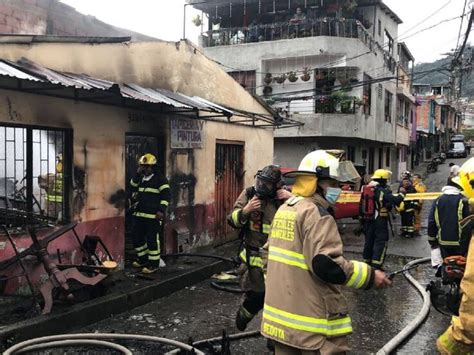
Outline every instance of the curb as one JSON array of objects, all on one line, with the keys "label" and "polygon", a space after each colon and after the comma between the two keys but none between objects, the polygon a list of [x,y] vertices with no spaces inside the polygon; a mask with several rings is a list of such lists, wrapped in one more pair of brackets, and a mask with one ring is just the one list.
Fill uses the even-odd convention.
[{"label": "curb", "polygon": [[62,334],[74,328],[88,325],[104,319],[116,314],[122,313],[155,300],[169,295],[185,287],[198,283],[207,279],[214,274],[223,271],[228,267],[227,263],[220,261],[214,263],[169,279],[125,293],[119,293],[113,294],[75,305],[66,311],[58,314],[42,315],[35,318],[26,320],[9,325],[0,328],[0,351],[14,344],[28,339],[56,334]]}]

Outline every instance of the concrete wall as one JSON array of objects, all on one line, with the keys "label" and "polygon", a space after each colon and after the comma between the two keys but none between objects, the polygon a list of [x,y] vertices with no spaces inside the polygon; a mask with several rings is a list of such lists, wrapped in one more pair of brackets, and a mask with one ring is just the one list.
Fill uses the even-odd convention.
[{"label": "concrete wall", "polygon": [[[190,235],[190,248],[214,243],[215,206],[214,201],[215,175],[215,148],[217,139],[237,141],[244,143],[244,185],[249,186],[257,169],[273,162],[273,131],[205,121],[204,132],[205,141],[203,149],[185,150],[174,150],[169,147],[169,115],[140,114],[141,120],[129,120],[129,116],[140,112],[120,108],[47,97],[10,91],[0,90],[0,124],[64,128],[73,130],[73,183],[74,189],[71,202],[72,218],[79,223],[78,230],[81,235],[100,235],[122,267],[124,262],[125,218],[125,169],[126,165],[125,134],[130,133],[166,137],[167,145],[167,165],[166,174],[171,182],[177,176],[192,177],[196,183],[192,191],[185,187],[172,186],[174,196],[178,196],[178,200],[172,202],[166,233],[167,252],[173,252],[176,245],[175,230],[187,230]],[[74,257],[74,247],[67,235],[51,245],[51,250],[61,249],[64,253],[64,261]],[[0,258],[6,259],[14,254],[8,244],[1,243],[5,238],[0,235]],[[17,236],[18,247],[27,247],[31,243],[26,236]],[[7,292],[12,292],[20,286],[14,282],[9,284]],[[35,268],[34,273],[38,279],[43,271]],[[77,179],[83,175],[84,187]],[[16,116],[11,116],[12,110]]]},{"label": "concrete wall", "polygon": [[130,36],[136,40],[149,40],[153,38],[132,31],[115,27],[98,20],[92,16],[87,16],[78,12],[73,8],[56,0],[0,0],[0,33],[11,34],[59,35],[62,36]]},{"label": "concrete wall", "polygon": [[239,109],[257,113],[268,114],[267,110],[263,107],[247,92],[214,62],[208,58],[187,42],[138,42],[119,44],[103,44],[97,45],[70,43],[41,43],[29,45],[0,44],[0,58],[15,60],[25,57],[51,69],[75,73],[86,73],[90,76],[121,83],[132,83],[151,88],[161,88],[179,92],[191,96],[200,96],[213,102]]},{"label": "concrete wall", "polygon": [[[256,70],[257,93],[262,94],[264,82],[263,78],[268,69],[266,65],[270,62],[276,63],[272,68],[279,72],[285,72],[290,71],[297,67],[301,69],[305,66],[315,68],[319,66],[357,67],[359,71],[358,78],[362,81],[364,72],[374,78],[395,76],[384,65],[382,53],[379,51],[348,60],[343,59],[355,57],[369,50],[367,46],[358,39],[329,37],[321,36],[274,41],[205,48],[205,53],[210,57],[234,69],[228,71],[243,70]],[[372,84],[372,100],[371,115],[366,118],[362,113],[362,109],[352,118],[345,117],[341,119],[332,114],[323,116],[325,121],[321,126],[317,116],[310,115],[306,117],[299,115],[292,118],[302,119],[305,124],[304,128],[297,130],[300,135],[332,136],[343,130],[339,136],[343,137],[349,130],[351,136],[355,133],[357,137],[375,141],[381,141],[391,143],[395,143],[396,101],[396,84],[391,81],[386,81],[382,84],[382,96],[378,97],[377,84]],[[384,124],[384,105],[385,89],[393,93],[392,114],[392,124]],[[285,90],[293,91],[303,85],[310,86],[297,81],[297,86],[290,84],[285,84]],[[281,137],[293,135],[295,130],[284,130],[276,134]],[[350,95],[362,97],[362,89],[358,88],[351,91]],[[274,84],[274,92],[284,92],[280,84]],[[335,64],[327,65],[335,60],[341,59]],[[348,126],[353,123],[357,125]]]}]

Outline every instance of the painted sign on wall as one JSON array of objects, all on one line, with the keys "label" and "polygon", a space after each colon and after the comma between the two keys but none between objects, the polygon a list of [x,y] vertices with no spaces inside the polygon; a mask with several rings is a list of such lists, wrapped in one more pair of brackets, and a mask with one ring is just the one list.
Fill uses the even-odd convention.
[{"label": "painted sign on wall", "polygon": [[204,126],[205,122],[201,120],[185,119],[176,119],[172,118],[171,121],[171,149],[202,149],[204,140]]}]

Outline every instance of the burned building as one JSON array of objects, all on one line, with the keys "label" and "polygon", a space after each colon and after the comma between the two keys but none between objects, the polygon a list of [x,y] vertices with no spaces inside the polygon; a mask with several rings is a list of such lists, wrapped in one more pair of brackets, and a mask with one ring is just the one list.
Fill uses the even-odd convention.
[{"label": "burned building", "polygon": [[[258,168],[273,161],[273,127],[286,124],[258,99],[247,92],[216,64],[187,42],[128,42],[125,38],[91,39],[63,38],[61,44],[39,35],[27,45],[12,38],[0,46],[0,129],[0,182],[1,223],[11,228],[17,248],[25,248],[31,243],[24,229],[27,222],[39,225],[43,234],[67,222],[76,221],[79,235],[99,235],[116,260],[123,266],[129,226],[127,215],[128,182],[137,169],[137,157],[147,152],[156,154],[159,168],[169,177],[172,194],[163,242],[165,252],[183,251],[228,240],[229,232],[224,219],[235,199],[245,185],[250,184]],[[66,236],[53,242],[49,247],[59,258],[74,262],[79,257]],[[3,261],[14,253],[10,244],[0,234],[0,257]],[[23,283],[16,279],[8,282],[7,293],[16,290]],[[36,266],[35,277],[39,278],[43,271]],[[8,276],[16,271],[7,269]]]}]

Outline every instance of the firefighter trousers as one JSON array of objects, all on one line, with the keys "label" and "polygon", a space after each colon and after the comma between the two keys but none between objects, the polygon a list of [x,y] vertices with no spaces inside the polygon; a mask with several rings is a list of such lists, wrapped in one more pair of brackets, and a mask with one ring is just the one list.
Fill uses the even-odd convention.
[{"label": "firefighter trousers", "polygon": [[365,243],[363,253],[363,257],[366,262],[376,268],[381,268],[384,262],[389,236],[388,217],[379,217],[374,220],[366,221],[364,225],[365,239]]},{"label": "firefighter trousers", "polygon": [[403,235],[409,237],[413,237],[415,232],[415,213],[414,209],[412,209],[401,212],[401,231]]},{"label": "firefighter trousers", "polygon": [[133,244],[140,264],[155,268],[159,267],[160,259],[160,238],[161,222],[155,219],[139,217],[134,217],[133,232]]},{"label": "firefighter trousers", "polygon": [[325,340],[321,348],[317,350],[304,350],[292,347],[278,342],[274,342],[275,350],[275,355],[313,355],[340,354],[346,354],[350,349],[348,341],[347,336],[340,336],[342,337],[328,338]]}]

